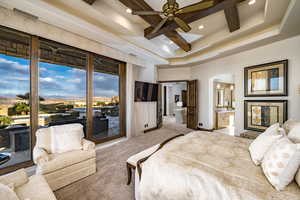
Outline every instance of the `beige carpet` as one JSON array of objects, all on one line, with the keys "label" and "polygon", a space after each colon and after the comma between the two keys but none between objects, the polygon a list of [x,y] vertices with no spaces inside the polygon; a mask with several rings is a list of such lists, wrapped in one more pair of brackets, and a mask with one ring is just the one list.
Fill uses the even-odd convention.
[{"label": "beige carpet", "polygon": [[134,188],[132,183],[130,186],[126,186],[127,176],[126,165],[125,165],[127,158],[145,149],[161,142],[175,135],[182,133],[187,133],[193,130],[188,129],[181,125],[171,124],[165,124],[163,128],[145,134],[117,144],[113,146],[97,151],[97,173],[61,189],[55,192],[55,194],[58,200],[134,200]]}]

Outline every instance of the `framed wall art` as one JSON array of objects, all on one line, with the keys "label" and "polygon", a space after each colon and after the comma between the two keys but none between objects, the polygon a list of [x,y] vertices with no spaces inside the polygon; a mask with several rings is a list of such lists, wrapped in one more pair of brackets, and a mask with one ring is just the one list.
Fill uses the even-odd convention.
[{"label": "framed wall art", "polygon": [[288,101],[286,100],[246,100],[244,104],[245,111],[245,118],[244,120],[245,126],[244,128],[248,130],[260,131],[261,132],[265,130],[270,126],[276,123],[278,123],[283,124],[288,118],[287,108],[288,106]]},{"label": "framed wall art", "polygon": [[275,96],[288,96],[288,60],[284,60],[275,62],[258,65],[244,68],[245,97],[252,97]]}]

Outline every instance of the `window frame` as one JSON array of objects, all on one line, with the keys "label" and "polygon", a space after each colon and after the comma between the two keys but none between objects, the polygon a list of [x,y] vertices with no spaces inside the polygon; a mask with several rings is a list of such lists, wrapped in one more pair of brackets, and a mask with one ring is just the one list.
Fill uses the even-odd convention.
[{"label": "window frame", "polygon": [[[20,35],[26,36],[30,38],[30,53],[29,57],[30,63],[30,110],[30,120],[31,150],[32,152],[36,142],[36,138],[35,134],[38,129],[39,115],[39,68],[40,40],[47,41],[47,42],[60,44],[82,52],[87,55],[86,74],[86,98],[87,126],[87,139],[88,139],[98,144],[126,136],[126,63],[124,62],[95,53],[75,47],[55,41],[27,33],[22,32],[17,30],[0,25],[0,30],[8,30]],[[93,71],[94,73],[93,59],[95,56],[100,57],[104,60],[109,62],[113,62],[119,65],[119,95],[120,115],[119,113],[120,121],[120,135],[108,138],[98,139],[94,139],[92,130],[93,124]],[[33,160],[33,154],[31,151],[31,160],[24,162],[11,166],[0,169],[0,175],[17,170],[17,169],[29,167],[34,165]]]}]

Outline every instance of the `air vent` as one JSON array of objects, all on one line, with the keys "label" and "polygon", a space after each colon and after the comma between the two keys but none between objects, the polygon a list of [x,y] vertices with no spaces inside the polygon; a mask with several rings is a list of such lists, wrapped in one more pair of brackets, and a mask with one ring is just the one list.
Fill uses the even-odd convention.
[{"label": "air vent", "polygon": [[137,55],[132,53],[129,53],[129,55],[133,57],[137,57]]},{"label": "air vent", "polygon": [[38,17],[29,13],[23,11],[16,8],[14,8],[13,11],[18,14],[29,19],[36,20],[38,20]]}]

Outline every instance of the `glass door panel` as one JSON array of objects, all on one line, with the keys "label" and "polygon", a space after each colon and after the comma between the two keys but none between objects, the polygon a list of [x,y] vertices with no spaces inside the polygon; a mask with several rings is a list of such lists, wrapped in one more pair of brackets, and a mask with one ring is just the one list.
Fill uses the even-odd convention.
[{"label": "glass door panel", "polygon": [[13,166],[31,160],[31,147],[30,116],[30,108],[29,104],[30,90],[30,43],[31,37],[6,29],[0,28],[0,169]]},{"label": "glass door panel", "polygon": [[41,40],[40,45],[39,74],[39,93],[40,97],[39,114],[39,126],[44,127],[56,125],[60,125],[74,123],[81,123],[86,131],[86,77],[87,55],[79,50],[68,46],[45,40]]},{"label": "glass door panel", "polygon": [[100,57],[94,56],[93,89],[93,131],[92,136],[94,140],[106,140],[120,136],[120,115],[119,92],[120,79],[119,76],[119,64],[114,63],[103,59]]}]

